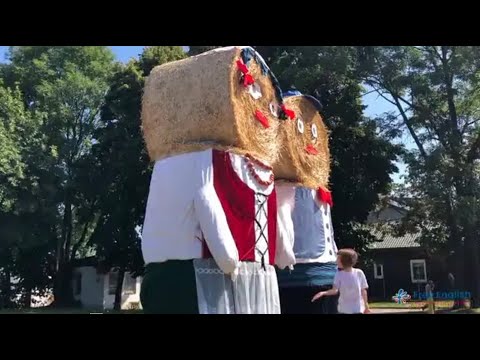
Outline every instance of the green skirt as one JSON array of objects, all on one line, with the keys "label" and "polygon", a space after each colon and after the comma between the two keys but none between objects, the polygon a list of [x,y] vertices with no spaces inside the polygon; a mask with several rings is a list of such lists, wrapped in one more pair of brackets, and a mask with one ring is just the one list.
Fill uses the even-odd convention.
[{"label": "green skirt", "polygon": [[146,266],[145,274],[142,283],[140,297],[143,309],[146,314],[199,314],[198,306],[195,275],[193,263],[193,260],[171,260],[160,263],[151,263]]}]

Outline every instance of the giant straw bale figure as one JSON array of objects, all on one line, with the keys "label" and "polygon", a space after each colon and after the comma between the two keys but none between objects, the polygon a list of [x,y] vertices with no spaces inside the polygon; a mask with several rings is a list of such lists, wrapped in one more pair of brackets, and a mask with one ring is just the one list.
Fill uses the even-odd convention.
[{"label": "giant straw bale figure", "polygon": [[[251,47],[230,47],[213,50],[197,56],[156,67],[146,81],[142,109],[142,124],[148,152],[155,162],[150,188],[142,237],[142,252],[147,265],[141,295],[142,307],[149,313],[280,313],[278,285],[274,264],[284,267],[292,264],[294,260],[290,249],[277,241],[277,206],[272,165],[278,155],[277,131],[282,117],[281,93],[275,78],[261,57]],[[283,241],[289,236],[279,236]]]},{"label": "giant straw bale figure", "polygon": [[293,120],[281,123],[279,133],[281,148],[281,154],[274,166],[278,199],[279,225],[286,230],[282,234],[293,233],[293,248],[296,264],[293,270],[286,270],[278,272],[282,313],[336,313],[337,297],[324,297],[318,302],[312,303],[311,299],[318,291],[330,289],[337,269],[336,262],[337,247],[335,243],[331,218],[332,196],[327,189],[330,169],[330,155],[328,145],[328,133],[319,112],[321,105],[315,98],[303,95],[297,91],[291,91],[284,94],[284,103]]}]

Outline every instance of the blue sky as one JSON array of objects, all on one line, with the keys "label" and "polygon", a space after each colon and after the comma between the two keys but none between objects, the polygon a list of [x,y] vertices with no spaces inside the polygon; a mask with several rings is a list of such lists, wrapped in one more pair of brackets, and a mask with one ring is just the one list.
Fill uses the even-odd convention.
[{"label": "blue sky", "polygon": [[[367,108],[365,111],[366,115],[370,117],[375,117],[385,112],[395,110],[393,106],[383,99],[378,97],[378,95],[374,93],[363,96],[363,101]],[[110,46],[119,61],[126,62],[133,57],[137,57],[143,50],[144,46]],[[5,62],[5,55],[8,48],[7,46],[0,46],[0,62]],[[405,173],[405,166],[402,164],[397,164],[400,169],[400,173]],[[394,177],[395,182],[401,181],[399,175],[401,174],[396,174]],[[407,137],[406,139],[402,139],[404,143],[408,146],[410,141]],[[185,51],[188,47],[184,47]]]}]

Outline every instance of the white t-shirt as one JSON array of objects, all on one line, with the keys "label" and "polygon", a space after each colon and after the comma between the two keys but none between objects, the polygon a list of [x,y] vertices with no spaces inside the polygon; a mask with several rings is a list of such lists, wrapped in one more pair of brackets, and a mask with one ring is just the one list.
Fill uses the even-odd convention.
[{"label": "white t-shirt", "polygon": [[334,287],[338,289],[340,293],[338,303],[338,312],[348,314],[363,313],[365,309],[365,305],[362,296],[361,291],[368,288],[368,284],[365,275],[361,269],[353,268],[351,272],[343,271],[338,271],[335,276],[334,281]]}]

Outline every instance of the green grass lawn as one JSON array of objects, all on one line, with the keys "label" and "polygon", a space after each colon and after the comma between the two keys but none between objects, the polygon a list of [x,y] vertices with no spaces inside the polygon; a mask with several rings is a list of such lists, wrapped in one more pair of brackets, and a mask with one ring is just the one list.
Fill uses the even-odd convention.
[{"label": "green grass lawn", "polygon": [[[411,301],[404,304],[400,304],[393,302],[373,302],[368,304],[372,308],[382,308],[403,309],[401,308],[410,309],[420,309],[424,307],[427,303],[424,301]],[[453,301],[436,301],[436,309],[450,309],[453,305]]]},{"label": "green grass lawn", "polygon": [[[426,304],[426,301],[412,301],[405,304],[398,304],[394,302],[375,302],[369,303],[370,308],[375,309],[417,309],[421,310]],[[453,306],[453,301],[436,301],[435,306],[435,310],[437,313],[460,314],[480,314],[480,308],[474,309],[468,309],[450,310]]]}]

